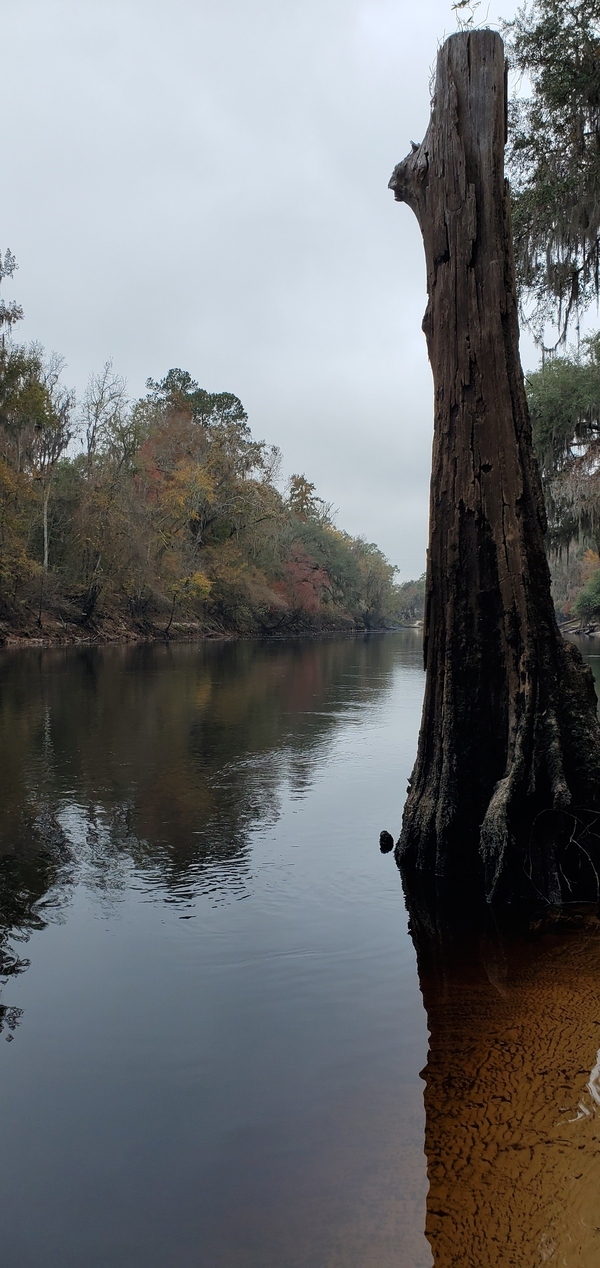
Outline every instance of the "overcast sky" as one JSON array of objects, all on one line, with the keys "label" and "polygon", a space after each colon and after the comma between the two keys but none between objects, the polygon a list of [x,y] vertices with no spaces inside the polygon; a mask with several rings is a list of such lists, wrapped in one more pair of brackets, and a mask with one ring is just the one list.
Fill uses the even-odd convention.
[{"label": "overcast sky", "polygon": [[[448,0],[79,0],[2,0],[3,190],[0,245],[14,251],[21,267],[3,294],[22,303],[27,313],[19,334],[66,356],[65,381],[82,392],[89,374],[111,357],[135,396],[174,365],[188,370],[203,388],[234,391],[244,402],[255,437],[281,446],[285,474],[301,470],[338,509],[338,525],[377,542],[406,579],[424,570],[432,421],[431,380],[421,323],[425,302],[424,260],[416,220],[386,189],[393,167],[424,134],[429,114],[429,81],[438,41],[456,27]],[[498,0],[498,13],[490,4],[489,23],[514,13],[514,0]]]}]

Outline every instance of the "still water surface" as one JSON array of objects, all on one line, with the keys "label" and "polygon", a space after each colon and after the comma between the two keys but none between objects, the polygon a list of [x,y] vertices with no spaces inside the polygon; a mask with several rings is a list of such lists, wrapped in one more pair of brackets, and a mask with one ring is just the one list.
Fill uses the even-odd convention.
[{"label": "still water surface", "polygon": [[381,826],[395,832],[415,751],[423,686],[420,637],[409,630],[393,635],[322,642],[6,652],[0,656],[0,768],[3,786],[0,867],[0,965],[3,975],[0,1046],[0,1241],[4,1261],[16,1268],[431,1268],[524,1268],[546,1262],[586,1268],[600,1264],[600,1174],[596,1109],[600,1102],[600,941],[593,930],[517,946],[494,942],[445,964],[416,962],[396,867],[376,846]]}]

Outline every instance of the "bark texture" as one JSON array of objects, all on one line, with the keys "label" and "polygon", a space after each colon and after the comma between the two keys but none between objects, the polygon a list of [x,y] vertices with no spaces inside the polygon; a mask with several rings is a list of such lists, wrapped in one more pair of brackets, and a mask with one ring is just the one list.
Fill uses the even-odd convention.
[{"label": "bark texture", "polygon": [[389,188],[415,212],[424,238],[429,302],[423,322],[434,377],[435,411],[424,644],[426,690],[417,759],[409,787],[396,856],[410,885],[410,874],[458,881],[493,898],[511,898],[527,888],[553,904],[573,895],[595,897],[597,881],[590,817],[585,818],[585,844],[576,807],[600,808],[600,733],[592,675],[573,646],[563,640],[556,625],[544,546],[545,514],[520,364],[508,185],[503,176],[506,129],[506,78],[503,42],[497,33],[485,30],[451,35],[439,52],[431,121],[424,141],[394,170]]}]

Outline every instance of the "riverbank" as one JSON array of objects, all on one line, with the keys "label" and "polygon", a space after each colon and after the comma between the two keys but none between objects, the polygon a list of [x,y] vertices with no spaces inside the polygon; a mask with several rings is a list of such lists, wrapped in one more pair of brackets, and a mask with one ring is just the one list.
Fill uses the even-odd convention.
[{"label": "riverbank", "polygon": [[575,635],[584,637],[589,636],[594,636],[600,634],[600,623],[596,621],[588,622],[582,622],[579,618],[559,623],[559,628],[563,636]]},{"label": "riverbank", "polygon": [[[187,615],[171,620],[163,613],[154,617],[134,618],[117,609],[100,611],[91,619],[85,619],[82,615],[60,611],[43,611],[41,615],[31,610],[0,618],[0,648],[47,647],[172,642],[198,642],[208,640],[233,640],[248,638],[267,638],[274,641],[286,637],[317,637],[407,628],[403,625],[388,622],[372,625],[354,620],[349,616],[311,619],[304,613],[289,614],[285,623],[269,624],[257,621],[245,629],[233,628],[227,622],[214,619],[198,620]],[[422,623],[416,621],[414,629]]]},{"label": "riverbank", "polygon": [[167,630],[168,621],[127,620],[118,612],[100,613],[94,620],[86,620],[43,613],[41,619],[31,614],[21,621],[0,620],[0,647],[53,646],[116,644],[167,641],[192,641],[209,638],[227,639],[236,635],[217,625],[186,619],[172,622]]},{"label": "riverbank", "polygon": [[[90,618],[62,604],[58,609],[43,610],[41,615],[30,606],[18,613],[13,610],[0,615],[0,648],[17,647],[39,647],[177,642],[196,642],[208,640],[233,640],[248,638],[314,637],[407,629],[422,629],[422,620],[368,624],[347,614],[318,615],[313,617],[306,613],[287,613],[285,621],[269,622],[257,618],[244,629],[234,627],[226,621],[213,617],[200,620],[188,614],[171,620],[168,611],[136,618],[117,607],[100,610]],[[563,636],[591,637],[600,634],[600,622],[583,623],[575,619],[558,623]]]}]

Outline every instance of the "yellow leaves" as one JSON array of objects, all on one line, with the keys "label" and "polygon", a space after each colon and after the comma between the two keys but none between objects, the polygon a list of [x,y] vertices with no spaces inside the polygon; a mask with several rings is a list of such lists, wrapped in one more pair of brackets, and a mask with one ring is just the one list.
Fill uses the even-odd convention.
[{"label": "yellow leaves", "polygon": [[7,585],[12,588],[23,581],[34,578],[39,570],[39,566],[30,556],[27,549],[28,533],[28,517],[25,510],[35,499],[35,494],[25,476],[12,467],[4,460],[0,458],[0,579],[3,585]]},{"label": "yellow leaves", "polygon": [[0,459],[0,499],[3,500],[8,497],[14,497],[18,486],[18,475],[15,469],[9,467],[5,460]]},{"label": "yellow leaves", "polygon": [[240,548],[238,543],[233,537],[225,541],[213,546],[205,552],[211,575],[215,583],[227,586],[236,585],[248,570],[248,562]]},{"label": "yellow leaves", "polygon": [[[285,612],[290,605],[281,592],[296,537],[306,536],[307,559],[291,559],[313,608],[322,601],[361,612],[365,606],[357,590],[373,589],[370,569],[358,565],[352,540],[333,526],[329,509],[304,475],[293,476],[287,500],[273,483],[277,465],[263,444],[252,442],[244,417],[231,418],[227,411],[236,398],[218,397],[225,411],[208,419],[155,398],[135,407],[122,424],[131,440],[110,440],[83,454],[56,462],[49,530],[55,549],[56,584],[89,591],[92,586],[132,613],[151,623],[169,611],[169,627],[186,612],[202,621],[209,616],[222,626],[250,632],[269,627],[270,614]],[[39,448],[33,451],[27,433],[8,429],[0,426],[0,573],[14,582],[12,594],[35,564],[27,555],[40,553],[43,498],[50,486],[42,487]],[[40,424],[34,438],[40,445],[48,429]]]},{"label": "yellow leaves", "polygon": [[215,494],[215,481],[207,468],[191,461],[181,461],[174,469],[165,484],[160,501],[162,508],[176,518],[182,517],[199,519],[199,505],[204,504],[212,505]]},{"label": "yellow leaves", "polygon": [[28,555],[24,543],[16,538],[10,536],[7,541],[3,533],[3,539],[0,545],[0,578],[3,584],[12,587],[37,577],[41,571],[41,565],[34,560]]},{"label": "yellow leaves", "polygon": [[199,570],[190,575],[176,577],[169,586],[170,594],[180,601],[187,599],[192,600],[206,600],[210,595],[212,584],[209,578]]},{"label": "yellow leaves", "polygon": [[205,599],[209,597],[211,589],[211,582],[207,576],[200,571],[196,571],[187,581],[188,592],[191,597]]},{"label": "yellow leaves", "polygon": [[0,504],[11,501],[34,500],[35,492],[26,476],[8,463],[5,459],[0,458]]}]

